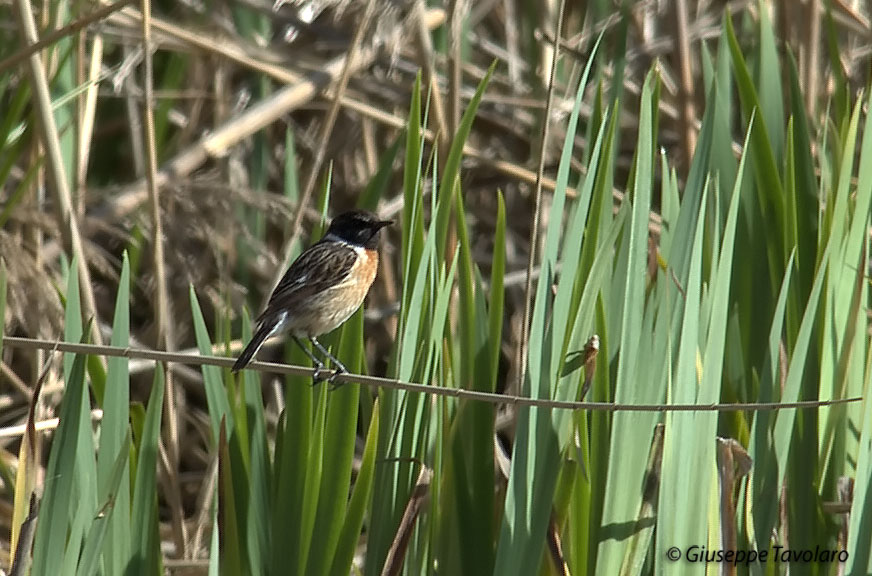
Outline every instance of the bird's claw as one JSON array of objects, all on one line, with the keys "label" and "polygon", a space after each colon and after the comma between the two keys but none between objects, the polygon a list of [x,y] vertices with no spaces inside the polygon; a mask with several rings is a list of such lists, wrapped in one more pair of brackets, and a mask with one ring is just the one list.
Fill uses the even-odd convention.
[{"label": "bird's claw", "polygon": [[346,372],[345,370],[338,368],[334,370],[328,376],[327,373],[332,371],[325,370],[323,366],[320,367],[315,367],[312,374],[313,382],[313,386],[325,381],[330,385],[330,391],[334,390],[338,388],[342,385],[342,382],[337,382],[335,381],[337,377]]},{"label": "bird's claw", "polygon": [[335,381],[337,377],[345,373],[346,371],[338,367],[333,373],[327,380],[330,387],[330,392],[337,389],[344,383]]},{"label": "bird's claw", "polygon": [[313,386],[329,378],[324,375],[324,366],[315,366],[312,374],[313,382]]}]

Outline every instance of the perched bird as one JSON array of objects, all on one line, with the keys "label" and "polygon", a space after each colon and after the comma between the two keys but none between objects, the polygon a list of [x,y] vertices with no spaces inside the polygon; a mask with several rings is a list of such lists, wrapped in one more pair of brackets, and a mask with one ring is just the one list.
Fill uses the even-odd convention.
[{"label": "perched bird", "polygon": [[328,380],[332,381],[337,375],[348,370],[316,339],[341,325],[360,307],[375,278],[378,262],[377,248],[380,230],[393,222],[380,220],[374,214],[364,211],[349,211],[334,217],[324,237],[303,252],[291,265],[273,292],[264,311],[257,320],[257,328],[252,339],[242,352],[232,368],[234,373],[244,369],[251,361],[263,343],[274,334],[288,332],[313,362],[315,369],[314,380],[320,382],[324,363],[305,347],[300,339],[307,338],[321,354],[332,361],[337,369]]}]

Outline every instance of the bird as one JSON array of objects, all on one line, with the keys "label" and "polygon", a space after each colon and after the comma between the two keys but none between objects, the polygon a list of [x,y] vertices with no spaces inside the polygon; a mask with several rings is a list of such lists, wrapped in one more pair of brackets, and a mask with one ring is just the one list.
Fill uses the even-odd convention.
[{"label": "bird", "polygon": [[313,379],[316,383],[323,380],[324,362],[313,354],[302,342],[307,338],[319,352],[333,363],[335,371],[327,380],[332,383],[338,375],[347,371],[346,367],[318,341],[317,337],[332,331],[344,323],[362,304],[375,278],[378,264],[378,244],[380,230],[394,222],[380,219],[374,214],[360,209],[336,215],[321,239],[300,254],[290,266],[273,291],[263,312],[257,319],[255,333],[231,368],[231,372],[236,373],[248,366],[264,342],[275,334],[288,333],[312,361],[315,368]]}]

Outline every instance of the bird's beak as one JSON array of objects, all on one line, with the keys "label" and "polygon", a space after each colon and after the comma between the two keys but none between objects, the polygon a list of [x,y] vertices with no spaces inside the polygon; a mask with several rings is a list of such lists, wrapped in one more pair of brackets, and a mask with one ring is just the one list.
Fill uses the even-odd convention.
[{"label": "bird's beak", "polygon": [[377,229],[380,229],[391,225],[395,222],[391,220],[385,220],[383,221],[379,221],[377,224]]}]

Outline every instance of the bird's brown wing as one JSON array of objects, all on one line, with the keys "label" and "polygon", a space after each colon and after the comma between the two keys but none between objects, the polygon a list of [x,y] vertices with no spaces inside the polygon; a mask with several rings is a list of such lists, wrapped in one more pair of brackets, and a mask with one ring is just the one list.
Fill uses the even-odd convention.
[{"label": "bird's brown wing", "polygon": [[358,257],[354,249],[346,245],[334,242],[318,242],[302,253],[291,265],[273,292],[266,308],[258,319],[260,321],[276,313],[292,309],[301,301],[341,283],[348,275]]}]

